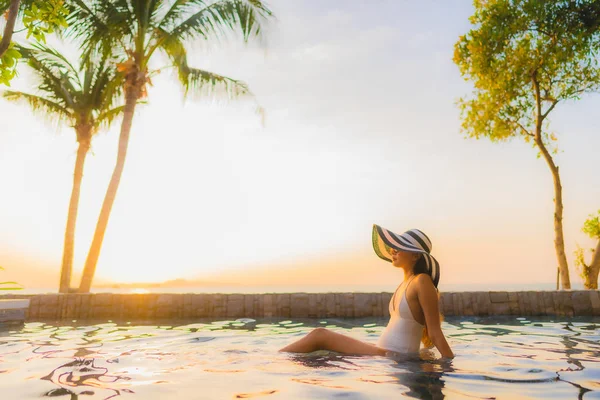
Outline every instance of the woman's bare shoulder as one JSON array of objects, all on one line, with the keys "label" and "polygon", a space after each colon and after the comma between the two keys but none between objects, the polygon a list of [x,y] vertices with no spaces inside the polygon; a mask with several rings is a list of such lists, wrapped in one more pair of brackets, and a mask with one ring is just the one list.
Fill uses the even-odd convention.
[{"label": "woman's bare shoulder", "polygon": [[423,287],[430,287],[428,286],[434,287],[433,282],[431,278],[428,274],[424,273],[420,273],[414,279],[418,286]]},{"label": "woman's bare shoulder", "polygon": [[437,303],[438,299],[438,293],[435,287],[431,278],[428,274],[423,273],[418,275],[415,279],[416,283],[416,290],[419,301],[424,312],[426,308],[430,308],[429,306],[435,307]]}]

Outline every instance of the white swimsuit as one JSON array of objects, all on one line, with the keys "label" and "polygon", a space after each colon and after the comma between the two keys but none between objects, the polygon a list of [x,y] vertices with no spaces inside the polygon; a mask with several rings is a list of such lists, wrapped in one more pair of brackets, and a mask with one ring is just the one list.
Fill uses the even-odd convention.
[{"label": "white swimsuit", "polygon": [[395,300],[399,287],[389,303],[390,320],[388,324],[377,342],[378,347],[391,351],[404,354],[409,353],[418,353],[424,326],[416,321],[413,316],[406,299],[406,289],[414,277],[414,275],[402,290],[398,307],[395,306]]}]

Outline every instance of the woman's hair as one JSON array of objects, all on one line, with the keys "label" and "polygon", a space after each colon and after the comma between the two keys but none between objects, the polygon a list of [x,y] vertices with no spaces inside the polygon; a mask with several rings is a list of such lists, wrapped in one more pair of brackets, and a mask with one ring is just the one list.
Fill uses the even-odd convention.
[{"label": "woman's hair", "polygon": [[[413,272],[415,276],[423,273],[429,275],[431,278],[431,275],[427,269],[426,259],[421,255],[414,265]],[[430,348],[434,346],[428,334],[428,329],[426,324],[422,336],[421,340],[423,344],[426,348]],[[444,320],[443,316],[440,312],[439,316],[440,318],[440,323]],[[438,289],[436,285],[436,290],[438,294],[438,301],[440,294]]]},{"label": "woman's hair", "polygon": [[414,275],[418,275],[419,274],[424,273],[430,276],[431,278],[431,275],[427,268],[427,264],[425,259],[426,258],[421,255],[420,256],[413,267],[413,271]]}]

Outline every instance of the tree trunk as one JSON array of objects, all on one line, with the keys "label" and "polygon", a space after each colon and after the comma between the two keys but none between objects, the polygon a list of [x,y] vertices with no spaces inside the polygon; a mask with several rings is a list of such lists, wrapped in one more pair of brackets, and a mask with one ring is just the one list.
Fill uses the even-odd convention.
[{"label": "tree trunk", "polygon": [[0,57],[2,57],[8,49],[11,41],[18,12],[20,4],[20,0],[12,0],[10,6],[8,10],[7,20],[2,38],[0,42]]},{"label": "tree trunk", "polygon": [[598,289],[598,278],[600,270],[600,239],[596,246],[591,263],[589,267],[589,272],[586,277],[584,284],[585,289]]},{"label": "tree trunk", "polygon": [[553,178],[555,196],[554,200],[555,206],[554,218],[555,244],[555,250],[559,266],[562,289],[567,290],[571,289],[568,266],[564,246],[564,238],[562,221],[563,217],[562,187],[559,172],[559,168],[555,164],[551,155],[544,145],[542,137],[542,124],[547,114],[542,114],[541,105],[541,100],[539,84],[537,81],[537,72],[534,72],[532,79],[534,89],[536,104],[536,123],[534,137],[535,142],[547,163],[551,171]]},{"label": "tree trunk", "polygon": [[[61,293],[68,293],[70,288],[72,270],[74,247],[74,242],[76,222],[77,218],[81,184],[82,180],[85,160],[90,147],[90,136],[91,132],[78,132],[78,138],[85,138],[80,140],[75,164],[73,184],[68,213],[67,223],[65,232],[63,254],[59,291]],[[86,128],[76,128],[79,129],[88,129]]]},{"label": "tree trunk", "polygon": [[543,155],[551,170],[553,178],[555,197],[554,201],[555,205],[554,217],[555,245],[555,250],[559,266],[562,289],[566,290],[571,289],[567,258],[566,257],[564,245],[563,224],[562,222],[563,216],[562,187],[559,173],[559,169],[554,163],[551,156],[543,144],[544,143],[539,143],[538,145]]},{"label": "tree trunk", "polygon": [[126,93],[126,98],[123,118],[119,140],[117,160],[104,200],[99,217],[91,246],[85,264],[81,281],[79,288],[79,293],[89,293],[95,272],[109,218],[119,185],[125,163],[130,133],[134,113],[141,90],[140,86],[134,84],[127,88]]}]

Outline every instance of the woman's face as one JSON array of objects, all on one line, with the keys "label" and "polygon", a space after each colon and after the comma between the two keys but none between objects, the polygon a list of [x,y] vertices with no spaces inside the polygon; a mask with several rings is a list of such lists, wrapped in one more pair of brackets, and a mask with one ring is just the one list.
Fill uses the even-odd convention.
[{"label": "woman's face", "polygon": [[392,257],[392,264],[396,267],[402,267],[400,268],[408,267],[412,267],[415,263],[419,257],[419,253],[408,252],[399,250],[391,249],[390,253]]}]

